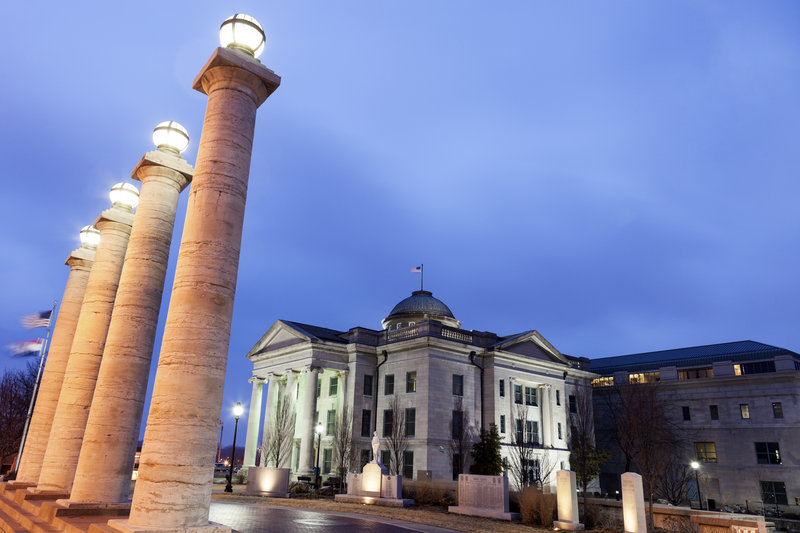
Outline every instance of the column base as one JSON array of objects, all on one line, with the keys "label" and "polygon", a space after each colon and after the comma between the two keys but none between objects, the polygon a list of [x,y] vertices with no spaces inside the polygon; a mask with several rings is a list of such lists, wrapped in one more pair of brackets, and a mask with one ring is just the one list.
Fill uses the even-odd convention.
[{"label": "column base", "polygon": [[[131,507],[131,502],[116,502],[112,503],[90,502],[79,502],[66,499],[59,499],[55,502],[66,509],[85,510],[121,511],[130,511]],[[121,513],[113,513],[116,514],[123,514]]]},{"label": "column base", "polygon": [[232,528],[224,525],[211,522],[204,526],[182,527],[177,528],[146,526],[138,526],[130,524],[128,520],[118,520],[114,519],[108,521],[108,526],[112,529],[121,533],[220,533],[232,533]]}]

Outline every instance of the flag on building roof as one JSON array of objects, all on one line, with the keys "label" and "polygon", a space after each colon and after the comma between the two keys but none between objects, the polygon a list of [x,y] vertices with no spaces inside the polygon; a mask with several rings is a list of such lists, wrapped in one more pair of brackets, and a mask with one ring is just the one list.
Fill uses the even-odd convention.
[{"label": "flag on building roof", "polygon": [[8,349],[14,357],[19,357],[36,356],[40,354],[43,345],[44,339],[39,338],[39,339],[28,340],[15,343],[8,345]]},{"label": "flag on building roof", "polygon": [[52,310],[48,310],[40,313],[27,315],[23,316],[21,320],[22,324],[25,328],[30,329],[40,327],[48,327],[50,324]]},{"label": "flag on building roof", "polygon": [[422,273],[422,266],[418,266],[411,268],[411,272],[414,273]]}]

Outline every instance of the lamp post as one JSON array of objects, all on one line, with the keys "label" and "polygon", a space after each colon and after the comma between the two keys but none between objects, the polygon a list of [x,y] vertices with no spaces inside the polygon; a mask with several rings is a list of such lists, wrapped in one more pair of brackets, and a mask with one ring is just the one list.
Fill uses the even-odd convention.
[{"label": "lamp post", "polygon": [[237,437],[238,423],[240,417],[245,410],[239,401],[236,405],[233,410],[235,418],[235,422],[233,442],[233,446],[231,456],[231,460],[228,479],[228,482],[224,490],[224,492],[232,493],[232,478],[234,466],[235,459],[236,437]]},{"label": "lamp post", "polygon": [[698,472],[700,465],[698,461],[693,461],[689,464],[695,473],[696,484],[698,495],[700,510],[703,510],[703,502],[700,489]]},{"label": "lamp post", "polygon": [[315,485],[317,489],[319,489],[320,471],[319,464],[319,460],[321,444],[321,438],[323,430],[322,424],[320,422],[315,428],[317,435],[317,441],[316,466]]}]

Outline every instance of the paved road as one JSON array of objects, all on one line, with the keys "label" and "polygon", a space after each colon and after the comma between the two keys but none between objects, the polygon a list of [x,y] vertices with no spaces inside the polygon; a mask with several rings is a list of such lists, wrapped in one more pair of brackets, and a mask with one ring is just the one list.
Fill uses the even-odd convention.
[{"label": "paved road", "polygon": [[329,532],[366,533],[408,533],[412,532],[433,533],[449,533],[450,530],[419,524],[358,514],[321,511],[258,504],[211,501],[209,521],[223,524],[243,533],[279,533],[290,532],[313,533]]}]

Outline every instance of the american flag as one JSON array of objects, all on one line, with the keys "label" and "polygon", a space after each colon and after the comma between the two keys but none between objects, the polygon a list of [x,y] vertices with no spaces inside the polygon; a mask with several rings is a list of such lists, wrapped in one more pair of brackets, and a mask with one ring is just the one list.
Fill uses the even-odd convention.
[{"label": "american flag", "polygon": [[411,272],[414,273],[422,273],[422,266],[418,266],[411,268]]},{"label": "american flag", "polygon": [[8,349],[13,356],[23,357],[30,356],[35,356],[40,354],[43,345],[44,339],[39,338],[15,343],[8,345]]},{"label": "american flag", "polygon": [[51,316],[52,310],[47,311],[34,314],[26,315],[21,318],[22,325],[26,328],[29,329],[40,327],[49,327],[50,323]]}]

